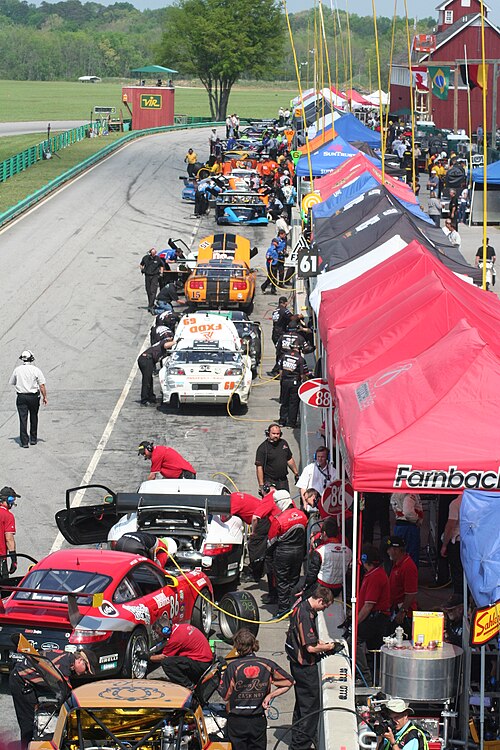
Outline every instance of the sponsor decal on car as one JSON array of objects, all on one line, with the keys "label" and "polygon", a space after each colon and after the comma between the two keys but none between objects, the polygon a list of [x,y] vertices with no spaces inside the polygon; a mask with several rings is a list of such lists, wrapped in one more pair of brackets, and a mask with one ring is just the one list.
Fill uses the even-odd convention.
[{"label": "sponsor decal on car", "polygon": [[153,597],[154,600],[158,607],[161,608],[167,606],[169,601],[167,596],[166,596],[164,592],[160,592],[159,594]]},{"label": "sponsor decal on car", "polygon": [[77,650],[77,646],[72,644],[67,644],[64,649],[66,651],[64,652],[75,653]]},{"label": "sponsor decal on car", "polygon": [[100,613],[104,616],[109,617],[118,617],[119,613],[117,609],[108,601],[104,600],[98,609]]},{"label": "sponsor decal on car", "polygon": [[59,646],[57,643],[53,642],[45,642],[40,645],[41,650],[46,651],[54,651],[59,650]]},{"label": "sponsor decal on car", "polygon": [[117,662],[118,660],[118,654],[116,653],[114,654],[106,655],[99,658],[99,664],[106,664],[112,662]]},{"label": "sponsor decal on car", "polygon": [[201,578],[197,578],[196,583],[200,586],[208,583],[205,577],[199,577]]},{"label": "sponsor decal on car", "polygon": [[137,621],[143,622],[149,626],[151,619],[150,613],[147,607],[143,604],[134,605],[130,605],[124,604],[123,607],[126,610],[132,613],[134,617]]},{"label": "sponsor decal on car", "polygon": [[42,632],[41,630],[31,629],[25,629],[25,631],[24,632],[28,634],[42,634]]}]

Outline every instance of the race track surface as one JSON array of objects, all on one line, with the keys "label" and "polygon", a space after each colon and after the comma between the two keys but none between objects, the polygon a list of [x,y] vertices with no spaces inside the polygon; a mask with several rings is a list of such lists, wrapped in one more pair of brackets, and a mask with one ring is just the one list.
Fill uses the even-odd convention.
[{"label": "race track surface", "polygon": [[[195,407],[180,413],[139,407],[140,380],[134,365],[145,344],[152,318],[147,312],[143,280],[138,267],[143,254],[152,246],[164,248],[169,237],[192,241],[214,232],[212,217],[194,221],[191,205],[181,203],[179,175],[185,174],[183,157],[192,144],[200,156],[206,156],[208,131],[181,131],[143,138],[133,142],[0,232],[0,293],[2,298],[0,381],[0,486],[11,485],[22,495],[16,508],[18,551],[41,557],[60,544],[53,514],[64,505],[64,490],[92,480],[118,490],[133,491],[146,476],[148,467],[137,455],[136,447],[146,436],[179,449],[197,468],[199,478],[209,479],[217,470],[229,474],[242,490],[256,493],[254,458],[257,445],[264,439],[263,429],[278,416],[277,383],[253,389],[245,421],[234,421],[221,409]],[[22,349],[32,349],[47,380],[48,406],[40,409],[39,444],[24,451],[20,447],[14,388],[6,384]],[[261,295],[259,287],[263,279],[261,270],[254,319],[263,321],[267,352],[263,370],[271,369],[274,351],[270,339],[270,314],[278,298]],[[261,653],[283,661],[285,623],[260,629]],[[5,678],[0,688],[2,732],[15,733],[16,724]],[[241,229],[261,249],[254,265],[263,267],[265,251],[273,234],[273,227]],[[277,728],[290,723],[292,700],[289,694],[277,702],[282,715],[270,725]],[[286,431],[298,462],[298,448],[290,429]],[[263,609],[264,619],[269,619],[269,610]]]}]

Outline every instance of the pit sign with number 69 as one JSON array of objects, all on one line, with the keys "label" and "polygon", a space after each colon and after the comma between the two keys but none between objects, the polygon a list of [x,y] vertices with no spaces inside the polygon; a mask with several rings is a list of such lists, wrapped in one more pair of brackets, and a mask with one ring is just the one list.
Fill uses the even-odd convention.
[{"label": "pit sign with number 69", "polygon": [[298,393],[301,400],[308,405],[318,408],[329,408],[331,405],[331,395],[328,382],[319,378],[317,379],[311,379],[303,383],[300,387]]}]

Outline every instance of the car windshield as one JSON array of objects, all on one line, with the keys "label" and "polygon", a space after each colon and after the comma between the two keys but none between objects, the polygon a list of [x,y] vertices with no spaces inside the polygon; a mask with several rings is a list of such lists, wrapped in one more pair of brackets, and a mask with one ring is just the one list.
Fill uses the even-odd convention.
[{"label": "car windshield", "polygon": [[[76,594],[83,593],[91,595],[103,592],[111,581],[110,577],[98,573],[78,570],[50,569],[40,569],[30,573],[20,585],[20,589],[15,594],[13,598],[32,601],[63,602],[67,601],[67,597],[56,592],[63,592]],[[78,603],[87,604],[91,601],[87,596],[81,596],[77,598]],[[22,589],[31,589],[31,591],[22,591]]]},{"label": "car windshield", "polygon": [[176,365],[180,363],[185,364],[240,364],[240,355],[236,352],[227,351],[221,350],[209,351],[186,349],[174,351],[170,358],[170,363]]},{"label": "car windshield", "polygon": [[216,267],[212,266],[198,266],[196,270],[196,276],[202,276],[214,280],[224,280],[228,281],[231,277],[241,278],[244,274],[244,270],[242,266],[232,264],[232,265]]}]

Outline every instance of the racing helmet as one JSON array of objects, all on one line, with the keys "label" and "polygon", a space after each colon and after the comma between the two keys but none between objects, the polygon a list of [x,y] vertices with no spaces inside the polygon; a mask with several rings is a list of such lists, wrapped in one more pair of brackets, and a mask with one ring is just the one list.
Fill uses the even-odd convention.
[{"label": "racing helmet", "polygon": [[139,444],[138,449],[138,455],[143,455],[144,457],[146,450],[151,451],[153,450],[154,445],[153,441],[151,441],[147,439],[145,439]]},{"label": "racing helmet", "polygon": [[18,358],[24,362],[33,362],[35,358],[34,354],[29,350],[23,350]]},{"label": "racing helmet", "polygon": [[286,490],[274,490],[274,501],[280,510],[281,511],[286,510],[294,505],[290,493]]},{"label": "racing helmet", "polygon": [[163,543],[168,552],[169,556],[175,556],[178,550],[178,546],[176,542],[173,538],[169,537],[162,537],[158,540]]}]

